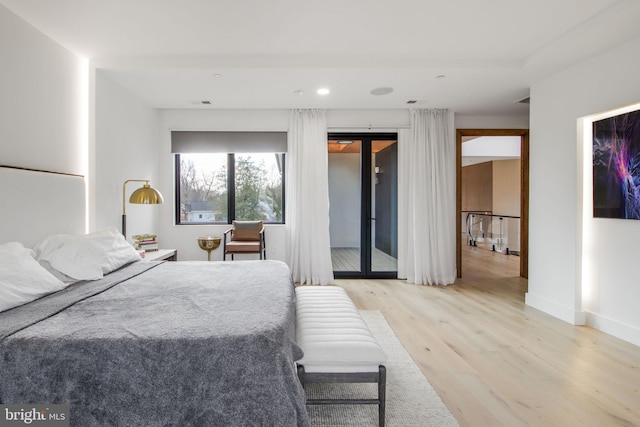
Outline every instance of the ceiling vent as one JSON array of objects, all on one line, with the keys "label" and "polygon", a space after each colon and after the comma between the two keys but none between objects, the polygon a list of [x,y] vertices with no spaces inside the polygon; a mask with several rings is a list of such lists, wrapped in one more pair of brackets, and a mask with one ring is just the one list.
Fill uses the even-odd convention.
[{"label": "ceiling vent", "polygon": [[417,100],[409,100],[405,103],[409,104],[413,104],[417,103]]}]

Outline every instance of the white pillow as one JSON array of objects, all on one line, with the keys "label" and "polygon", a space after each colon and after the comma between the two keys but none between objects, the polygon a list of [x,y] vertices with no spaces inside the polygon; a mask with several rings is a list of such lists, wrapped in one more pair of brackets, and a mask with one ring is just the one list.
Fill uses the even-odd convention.
[{"label": "white pillow", "polygon": [[47,256],[50,265],[58,271],[76,280],[95,280],[101,278],[112,271],[132,262],[140,260],[138,253],[124,238],[116,228],[107,228],[79,237],[68,240]]},{"label": "white pillow", "polygon": [[43,267],[57,278],[64,282],[72,282],[76,280],[60,272],[51,266],[50,261],[50,257],[52,254],[66,243],[70,242],[71,240],[79,238],[79,236],[75,236],[68,234],[57,234],[49,236],[34,246],[33,250],[35,251],[36,259]]},{"label": "white pillow", "polygon": [[0,245],[0,312],[26,303],[53,292],[59,291],[65,287],[64,283],[53,276],[38,263],[34,257],[35,253],[18,242],[11,242]]}]

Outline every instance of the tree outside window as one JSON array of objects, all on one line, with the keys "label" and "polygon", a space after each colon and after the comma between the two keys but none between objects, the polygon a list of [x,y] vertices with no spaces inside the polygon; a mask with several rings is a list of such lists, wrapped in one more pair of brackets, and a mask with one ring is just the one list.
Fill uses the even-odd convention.
[{"label": "tree outside window", "polygon": [[203,223],[228,223],[232,220],[260,220],[273,223],[283,223],[283,210],[284,153],[241,153],[235,154],[217,153],[183,154],[177,155],[176,170],[179,185],[176,202],[179,210],[178,224]]}]

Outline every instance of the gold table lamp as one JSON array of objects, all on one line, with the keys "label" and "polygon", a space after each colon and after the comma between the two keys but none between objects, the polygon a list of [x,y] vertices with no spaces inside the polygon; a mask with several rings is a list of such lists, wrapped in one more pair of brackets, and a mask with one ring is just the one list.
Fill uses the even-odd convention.
[{"label": "gold table lamp", "polygon": [[122,223],[122,233],[126,240],[126,185],[130,182],[142,182],[146,183],[142,187],[135,190],[131,195],[128,201],[133,204],[159,204],[163,203],[163,198],[160,192],[150,186],[149,180],[126,180],[123,185],[123,200]]}]

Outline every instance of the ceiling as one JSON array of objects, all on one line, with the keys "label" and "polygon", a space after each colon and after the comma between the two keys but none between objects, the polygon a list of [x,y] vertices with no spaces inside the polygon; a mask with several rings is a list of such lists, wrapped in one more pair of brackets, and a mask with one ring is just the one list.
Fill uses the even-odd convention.
[{"label": "ceiling", "polygon": [[[528,105],[515,102],[528,96],[530,85],[558,71],[640,35],[640,1],[636,0],[487,0],[483,1],[387,0],[275,0],[267,1],[229,0],[0,0],[1,4],[77,55],[89,59],[101,71],[155,108],[320,108],[343,109],[450,108],[458,114],[509,115],[528,114]],[[388,87],[394,90],[387,95],[371,95],[371,90]],[[330,95],[320,96],[315,92],[320,87],[330,88]]]},{"label": "ceiling", "polygon": [[493,161],[510,160],[520,159],[521,155],[521,136],[492,136],[470,137],[466,136],[462,138],[462,157],[461,161],[462,167]]}]

